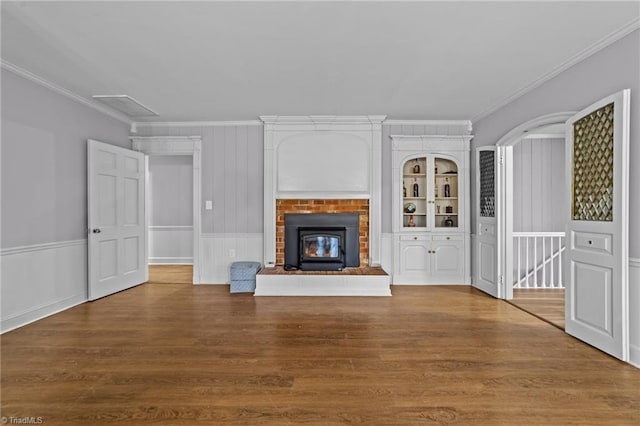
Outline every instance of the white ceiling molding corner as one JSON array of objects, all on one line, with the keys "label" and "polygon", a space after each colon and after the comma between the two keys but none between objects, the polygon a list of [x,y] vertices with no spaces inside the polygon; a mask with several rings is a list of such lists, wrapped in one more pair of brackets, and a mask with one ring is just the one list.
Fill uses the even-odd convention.
[{"label": "white ceiling molding corner", "polygon": [[71,91],[53,83],[35,74],[9,62],[1,58],[1,62],[0,64],[2,68],[30,81],[34,82],[42,86],[59,94],[82,104],[109,116],[131,126],[132,121],[129,117],[109,107],[99,104],[96,102],[85,98]]},{"label": "white ceiling molding corner", "polygon": [[584,60],[617,41],[634,31],[640,29],[640,17],[636,17],[622,27],[599,40],[542,76],[521,88],[509,96],[496,103],[492,106],[471,119],[472,122],[477,122],[488,116],[522,96],[540,86],[574,65]]}]

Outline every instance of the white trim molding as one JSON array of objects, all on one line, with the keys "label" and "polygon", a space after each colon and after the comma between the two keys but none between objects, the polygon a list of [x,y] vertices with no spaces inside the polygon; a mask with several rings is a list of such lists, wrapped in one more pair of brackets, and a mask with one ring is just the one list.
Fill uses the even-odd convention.
[{"label": "white trim molding", "polygon": [[87,246],[87,239],[81,239],[79,240],[73,240],[57,242],[45,243],[32,245],[20,246],[13,247],[0,250],[0,256],[4,256],[23,253],[36,252],[46,250],[53,250],[67,247],[71,247],[80,245]]},{"label": "white trim molding", "polygon": [[135,136],[130,138],[134,150],[142,152],[148,155],[193,155],[193,266],[193,284],[200,284],[201,215],[201,160],[202,140],[202,136],[159,136],[141,137]]},{"label": "white trim molding", "polygon": [[28,80],[34,82],[59,94],[82,104],[122,122],[131,125],[132,121],[129,117],[106,106],[99,104],[95,101],[86,98],[78,94],[53,83],[35,74],[5,60],[3,58],[0,64],[2,68]]},{"label": "white trim molding", "polygon": [[131,123],[134,129],[146,127],[151,128],[164,128],[187,127],[214,127],[237,126],[262,126],[263,122],[259,120],[236,120],[234,121],[194,121],[172,122],[137,122]]},{"label": "white trim molding", "polygon": [[33,322],[87,301],[87,239],[38,244],[4,249],[1,252],[1,274],[2,282],[1,291],[2,315],[0,328],[3,333]]},{"label": "white trim molding", "polygon": [[567,60],[563,63],[508,96],[497,102],[482,112],[471,119],[474,122],[480,121],[520,97],[540,86],[568,69],[574,65],[584,60],[636,30],[640,28],[640,18],[636,17],[628,23],[615,31],[609,34]]}]

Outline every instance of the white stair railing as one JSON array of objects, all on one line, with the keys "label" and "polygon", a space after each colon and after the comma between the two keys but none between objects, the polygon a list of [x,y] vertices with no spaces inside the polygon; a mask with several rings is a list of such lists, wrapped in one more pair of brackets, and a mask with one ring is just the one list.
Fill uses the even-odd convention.
[{"label": "white stair railing", "polygon": [[565,249],[564,239],[565,232],[513,232],[514,262],[514,288],[564,288],[562,277],[562,253]]}]

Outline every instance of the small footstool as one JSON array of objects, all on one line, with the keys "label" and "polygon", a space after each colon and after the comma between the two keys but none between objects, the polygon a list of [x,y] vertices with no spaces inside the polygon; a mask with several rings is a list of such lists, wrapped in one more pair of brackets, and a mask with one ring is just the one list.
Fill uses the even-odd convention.
[{"label": "small footstool", "polygon": [[230,293],[254,292],[256,287],[256,275],[262,266],[260,262],[244,261],[233,262],[230,267]]}]

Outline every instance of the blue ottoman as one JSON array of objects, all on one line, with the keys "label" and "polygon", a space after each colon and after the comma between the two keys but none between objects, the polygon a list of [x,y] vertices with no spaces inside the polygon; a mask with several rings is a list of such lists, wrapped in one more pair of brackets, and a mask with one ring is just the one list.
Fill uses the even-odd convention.
[{"label": "blue ottoman", "polygon": [[249,292],[254,293],[256,286],[256,275],[262,266],[260,262],[243,261],[232,263],[230,269],[230,292],[233,293]]}]

